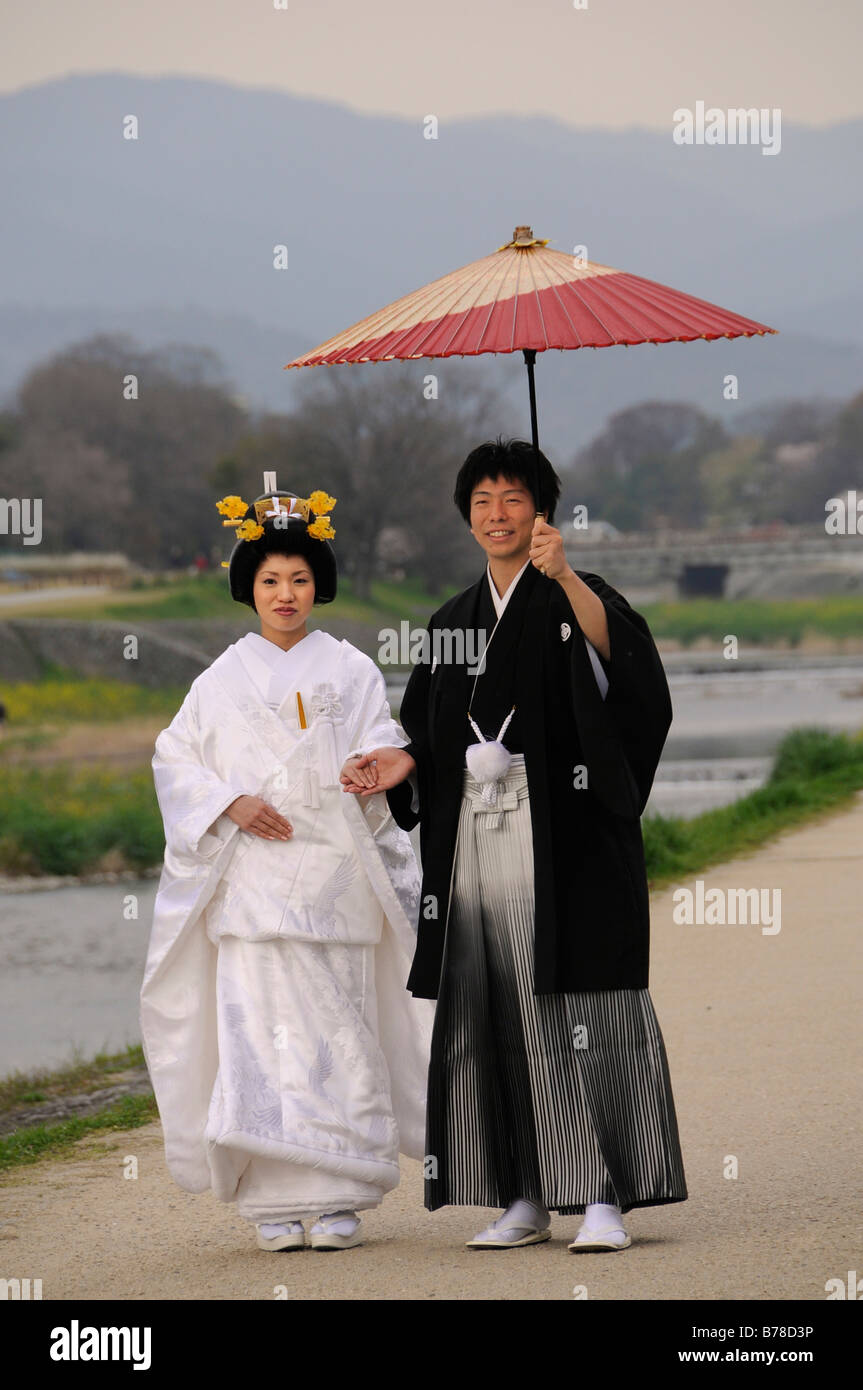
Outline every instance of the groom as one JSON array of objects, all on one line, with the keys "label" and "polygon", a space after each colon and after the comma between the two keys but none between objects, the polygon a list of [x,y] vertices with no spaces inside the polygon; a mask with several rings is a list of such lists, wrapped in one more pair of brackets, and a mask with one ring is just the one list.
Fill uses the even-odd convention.
[{"label": "groom", "polygon": [[[647,625],[619,593],[597,576],[570,568],[560,532],[552,524],[561,484],[547,459],[525,442],[497,440],[472,451],[459,472],[453,499],[488,561],[480,581],[442,605],[429,622],[430,651],[476,652],[476,642],[440,643],[442,631],[479,635],[480,668],[456,661],[415,666],[399,712],[408,746],[367,750],[343,779],[345,790],[367,796],[384,789],[395,819],[406,830],[420,823],[423,876],[417,947],[407,988],[416,996],[438,999],[429,1073],[425,1204],[430,1211],[447,1204],[506,1207],[502,1217],[468,1243],[472,1249],[521,1246],[549,1239],[549,1210],[586,1216],[571,1250],[622,1249],[630,1244],[621,1215],[632,1207],[686,1200],[686,1189],[664,1047],[648,991],[649,928],[648,895],[640,821],[671,720],[667,681]],[[470,749],[481,741],[498,742],[499,767],[485,771]]]}]

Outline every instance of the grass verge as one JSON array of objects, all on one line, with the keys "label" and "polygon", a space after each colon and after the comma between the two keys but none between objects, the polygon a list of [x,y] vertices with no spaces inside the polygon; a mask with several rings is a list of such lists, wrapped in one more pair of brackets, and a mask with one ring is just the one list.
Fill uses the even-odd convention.
[{"label": "grass verge", "polygon": [[43,1124],[22,1128],[0,1139],[0,1172],[35,1163],[49,1157],[61,1157],[67,1154],[79,1140],[90,1134],[114,1130],[121,1131],[145,1125],[159,1116],[153,1094],[125,1096],[111,1104],[107,1109],[91,1115],[74,1118],[52,1124]]},{"label": "grass verge", "polygon": [[689,821],[673,817],[646,817],[642,825],[649,882],[652,889],[664,888],[669,882],[760,846],[782,830],[849,803],[863,786],[863,731],[854,737],[813,727],[806,727],[791,731],[779,745],[767,784],[732,804],[703,813]]},{"label": "grass verge", "polygon": [[720,648],[727,634],[734,634],[740,642],[768,647],[778,645],[797,647],[805,637],[814,636],[841,641],[847,638],[859,639],[863,630],[863,596],[843,595],[811,599],[759,600],[692,599],[687,601],[645,604],[640,609],[655,639],[676,639],[685,647],[700,639],[707,638]]},{"label": "grass verge", "polygon": [[[58,1121],[25,1125],[0,1139],[0,1172],[37,1162],[46,1157],[61,1157],[71,1151],[76,1143],[88,1134],[139,1127],[158,1117],[155,1099],[150,1093],[124,1096],[95,1113]],[[90,1059],[79,1059],[59,1069],[39,1069],[26,1072],[17,1071],[0,1080],[0,1114],[52,1099],[90,1092],[112,1082],[117,1076],[144,1065],[143,1048],[133,1044],[119,1053],[100,1053]]]},{"label": "grass verge", "polygon": [[37,1069],[25,1073],[18,1071],[0,1079],[0,1114],[23,1105],[97,1089],[116,1074],[144,1066],[144,1054],[140,1044],[135,1044],[117,1053],[100,1053],[92,1058],[76,1060],[59,1069]]}]

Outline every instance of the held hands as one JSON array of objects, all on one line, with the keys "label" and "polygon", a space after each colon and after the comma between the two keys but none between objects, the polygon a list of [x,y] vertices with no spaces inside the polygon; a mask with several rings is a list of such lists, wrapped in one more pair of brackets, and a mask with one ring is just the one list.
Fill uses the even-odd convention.
[{"label": "held hands", "polygon": [[561,532],[547,523],[541,515],[537,515],[533,528],[529,558],[535,567],[551,579],[562,579],[573,573],[565,557]]},{"label": "held hands", "polygon": [[292,827],[288,821],[276,811],[274,807],[257,796],[241,795],[224,812],[244,831],[269,840],[289,840],[292,835]]},{"label": "held hands", "polygon": [[356,756],[348,759],[341,770],[340,779],[344,791],[364,796],[388,790],[405,780],[415,768],[416,764],[413,758],[401,748],[383,747],[371,751],[368,755]]}]

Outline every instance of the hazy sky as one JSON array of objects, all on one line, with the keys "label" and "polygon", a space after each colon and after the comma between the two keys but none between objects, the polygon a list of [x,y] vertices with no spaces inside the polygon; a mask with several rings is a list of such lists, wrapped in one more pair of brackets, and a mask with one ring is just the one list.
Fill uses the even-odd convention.
[{"label": "hazy sky", "polygon": [[331,99],[362,110],[441,118],[506,110],[553,115],[574,124],[618,128],[636,125],[668,130],[673,109],[703,100],[709,105],[781,108],[783,121],[822,126],[863,115],[860,63],[863,46],[863,0],[587,0],[587,9],[576,9],[573,0],[286,0],[287,9],[276,9],[273,0],[0,0],[0,90],[9,91],[72,72],[127,71],[138,73],[196,75]]}]

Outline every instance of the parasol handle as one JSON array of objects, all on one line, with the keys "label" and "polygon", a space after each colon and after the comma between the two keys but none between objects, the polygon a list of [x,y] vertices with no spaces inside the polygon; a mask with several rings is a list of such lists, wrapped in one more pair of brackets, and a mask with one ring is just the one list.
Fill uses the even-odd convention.
[{"label": "parasol handle", "polygon": [[536,349],[522,349],[528,377],[531,423],[532,443],[534,451],[534,497],[537,497],[538,441],[538,432],[534,369],[536,357]]}]

